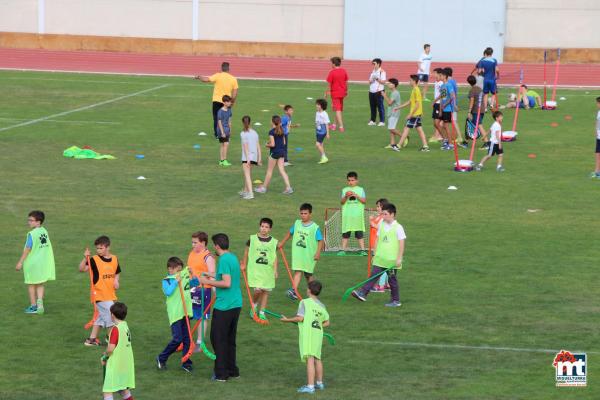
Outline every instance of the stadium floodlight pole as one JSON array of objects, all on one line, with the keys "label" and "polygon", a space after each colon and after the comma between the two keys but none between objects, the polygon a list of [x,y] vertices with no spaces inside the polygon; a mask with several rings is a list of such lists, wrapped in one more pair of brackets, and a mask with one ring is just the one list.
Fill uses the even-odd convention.
[{"label": "stadium floodlight pole", "polygon": [[90,301],[93,306],[93,315],[90,321],[89,321],[83,326],[86,330],[90,329],[93,325],[98,316],[98,311],[95,299],[95,295],[93,279],[93,273],[91,268],[90,259],[89,255],[87,255],[86,260],[88,267],[89,274],[90,280]]},{"label": "stadium floodlight pole", "polygon": [[475,146],[476,148],[476,143],[479,132],[480,113],[481,109],[483,94],[484,93],[480,92],[478,98],[478,104],[475,128],[473,134],[473,139],[470,152],[469,161],[473,161]]},{"label": "stadium floodlight pole", "polygon": [[262,325],[266,325],[269,323],[268,320],[264,320],[260,319],[256,313],[255,303],[253,301],[250,290],[249,286],[245,269],[241,269],[243,275],[244,281],[247,291],[249,301],[251,306],[252,316],[253,320],[257,323]]},{"label": "stadium floodlight pole", "polygon": [[557,49],[557,59],[555,69],[555,73],[553,89],[551,100],[553,102],[555,102],[556,98],[556,93],[558,80],[559,74],[560,60],[560,56],[561,50],[559,49],[561,48]]},{"label": "stadium floodlight pole", "polygon": [[544,59],[543,74],[544,86],[543,97],[544,97],[543,102],[543,106],[544,110],[546,108],[547,94],[547,77],[546,73],[547,55],[547,50],[544,50]]},{"label": "stadium floodlight pole", "polygon": [[180,281],[178,279],[178,286],[181,298],[183,308],[185,316],[184,316],[188,330],[188,334],[190,343],[188,351],[185,355],[182,356],[182,364],[186,362],[190,358],[194,351],[195,347],[195,343],[193,340],[189,321],[189,317],[187,309],[186,301],[183,289]]},{"label": "stadium floodlight pole", "polygon": [[280,253],[289,278],[293,289],[298,299],[302,300],[303,298],[300,294],[298,290],[294,285],[294,283],[290,268],[285,255],[283,248],[280,248]]},{"label": "stadium floodlight pole", "polygon": [[[328,340],[331,345],[335,345],[335,339],[333,335],[329,333],[328,333],[323,330],[323,336]],[[278,313],[266,309],[262,310],[267,314],[275,317],[279,319],[283,318],[282,317],[282,315]]]}]

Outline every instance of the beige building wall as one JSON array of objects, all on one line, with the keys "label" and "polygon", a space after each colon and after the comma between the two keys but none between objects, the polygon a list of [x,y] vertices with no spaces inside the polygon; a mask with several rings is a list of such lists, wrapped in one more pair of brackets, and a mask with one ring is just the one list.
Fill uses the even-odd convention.
[{"label": "beige building wall", "polygon": [[37,0],[0,0],[0,31],[13,32],[37,32],[37,4],[38,4]]},{"label": "beige building wall", "polygon": [[600,0],[507,0],[507,22],[505,47],[542,48],[600,48]]},{"label": "beige building wall", "polygon": [[190,39],[192,34],[192,9],[191,0],[100,0],[96,1],[88,0],[46,0],[46,33],[51,34],[134,37],[182,39]]},{"label": "beige building wall", "polygon": [[210,1],[200,0],[199,37],[203,40],[220,40],[266,42],[313,43],[334,43],[341,44],[343,40],[344,0],[244,0]]}]

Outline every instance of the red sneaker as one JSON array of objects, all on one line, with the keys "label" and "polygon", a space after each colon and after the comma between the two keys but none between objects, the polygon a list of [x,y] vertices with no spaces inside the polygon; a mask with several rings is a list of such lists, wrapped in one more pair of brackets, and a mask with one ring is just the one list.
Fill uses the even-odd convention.
[{"label": "red sneaker", "polygon": [[331,131],[335,131],[337,128],[335,124],[330,124],[329,128]]}]

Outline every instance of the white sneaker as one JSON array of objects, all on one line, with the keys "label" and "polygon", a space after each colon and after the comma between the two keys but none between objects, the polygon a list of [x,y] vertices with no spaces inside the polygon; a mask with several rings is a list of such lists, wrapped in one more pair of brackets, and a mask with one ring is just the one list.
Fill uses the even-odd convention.
[{"label": "white sneaker", "polygon": [[252,193],[245,193],[242,197],[242,199],[247,200],[254,199],[254,194]]},{"label": "white sneaker", "polygon": [[385,126],[385,123],[384,122],[380,122],[376,125],[380,127]]},{"label": "white sneaker", "polygon": [[267,191],[267,189],[262,186],[261,186],[254,188],[254,191],[257,193],[266,193]]},{"label": "white sneaker", "polygon": [[287,189],[282,192],[284,194],[292,194],[294,192],[292,188],[291,187]]},{"label": "white sneaker", "polygon": [[242,190],[237,193],[242,197],[247,193],[245,190]]},{"label": "white sneaker", "polygon": [[284,162],[284,166],[287,166],[285,167],[290,166],[293,165],[289,162]]},{"label": "white sneaker", "polygon": [[377,124],[373,121],[369,121],[368,126],[374,126]]}]

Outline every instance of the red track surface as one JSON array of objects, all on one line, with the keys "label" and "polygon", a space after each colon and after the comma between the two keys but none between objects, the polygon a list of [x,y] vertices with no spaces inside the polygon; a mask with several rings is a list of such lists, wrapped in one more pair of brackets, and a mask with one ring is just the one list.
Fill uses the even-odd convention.
[{"label": "red track surface", "polygon": [[[330,67],[330,62],[323,60],[210,56],[158,55],[146,54],[106,52],[77,52],[0,48],[0,68],[7,69],[89,72],[134,74],[179,75],[183,76],[204,75],[211,74],[219,70],[221,61],[231,62],[231,70],[234,75],[241,78],[316,80],[324,80]],[[564,64],[560,66],[559,86],[600,86],[600,64]],[[500,66],[501,74],[500,84],[518,84],[521,66],[524,72],[524,81],[530,85],[543,85],[543,64],[515,64],[505,63]],[[396,77],[401,81],[407,81],[409,75],[416,72],[416,62],[383,62],[389,78]],[[343,65],[352,81],[366,81],[371,69],[370,61],[345,60]],[[432,67],[443,66],[451,66],[454,70],[454,75],[459,83],[465,83],[466,76],[470,73],[476,60],[473,64],[459,63],[450,63],[446,64],[434,63]],[[547,82],[550,86],[554,80],[554,65],[550,63],[547,67]]]}]

